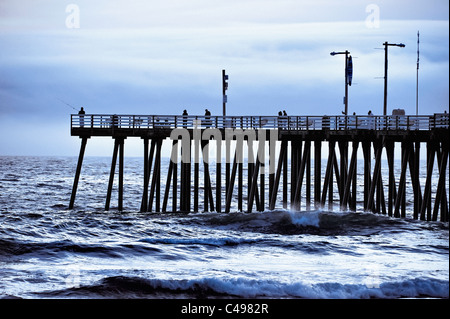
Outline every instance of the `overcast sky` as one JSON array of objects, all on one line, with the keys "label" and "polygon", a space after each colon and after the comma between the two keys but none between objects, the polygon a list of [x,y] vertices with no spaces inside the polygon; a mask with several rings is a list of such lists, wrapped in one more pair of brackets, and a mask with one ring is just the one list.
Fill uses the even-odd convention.
[{"label": "overcast sky", "polygon": [[[330,56],[329,52],[350,50],[354,65],[353,83],[349,90],[349,113],[366,114],[370,108],[374,114],[383,114],[384,41],[406,44],[405,48],[389,47],[389,64],[388,115],[394,108],[404,108],[408,114],[415,115],[417,44],[417,31],[420,30],[419,114],[431,114],[449,109],[449,2],[445,0],[411,1],[318,0],[314,1],[290,0],[172,0],[156,1],[134,0],[70,0],[0,0],[0,155],[78,155],[80,140],[70,136],[70,114],[76,112],[61,101],[78,108],[83,106],[87,113],[148,114],[180,114],[186,108],[190,115],[203,114],[206,107],[215,115],[222,115],[221,71],[225,68],[229,77],[227,115],[276,115],[279,110],[286,110],[289,115],[335,115],[344,110],[344,55]],[[111,155],[112,140],[92,139],[88,144],[87,155]],[[127,141],[126,154],[141,155],[140,141]]]}]

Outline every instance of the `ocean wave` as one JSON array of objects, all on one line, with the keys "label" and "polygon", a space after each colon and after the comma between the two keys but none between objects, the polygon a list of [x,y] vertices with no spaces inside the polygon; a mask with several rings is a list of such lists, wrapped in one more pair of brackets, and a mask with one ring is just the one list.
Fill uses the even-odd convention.
[{"label": "ocean wave", "polygon": [[221,229],[267,233],[272,233],[286,235],[304,234],[323,235],[349,235],[353,234],[366,235],[370,235],[382,230],[387,230],[391,228],[400,229],[404,226],[408,227],[407,221],[370,213],[348,212],[334,212],[321,210],[305,211],[276,210],[263,212],[243,213],[238,212],[225,214],[213,213],[191,214],[189,220],[204,226]]},{"label": "ocean wave", "polygon": [[400,281],[380,283],[376,287],[364,284],[346,284],[331,282],[309,284],[300,282],[286,283],[273,280],[258,280],[242,278],[207,278],[178,280],[162,279],[148,279],[137,277],[116,276],[105,278],[91,285],[86,285],[59,290],[39,292],[35,294],[49,298],[165,298],[289,298],[328,299],[363,299],[376,298],[383,299],[406,298],[449,298],[449,285],[447,281],[425,278],[417,278]]},{"label": "ocean wave", "polygon": [[20,256],[29,254],[33,257],[39,257],[43,258],[48,257],[55,257],[60,258],[64,254],[68,253],[83,254],[93,254],[110,258],[122,257],[115,247],[108,247],[104,245],[96,245],[75,243],[69,240],[48,242],[36,242],[20,241],[12,239],[0,239],[0,257]]},{"label": "ocean wave", "polygon": [[257,242],[251,239],[242,238],[220,237],[206,237],[204,238],[200,237],[195,238],[145,238],[138,241],[153,244],[160,244],[183,245],[197,245],[218,246],[216,247],[223,246],[235,246],[241,244],[249,244]]}]

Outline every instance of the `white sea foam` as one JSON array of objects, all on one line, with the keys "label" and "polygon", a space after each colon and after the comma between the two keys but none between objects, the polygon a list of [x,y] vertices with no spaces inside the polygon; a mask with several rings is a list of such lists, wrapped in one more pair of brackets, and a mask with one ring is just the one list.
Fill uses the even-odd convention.
[{"label": "white sea foam", "polygon": [[154,287],[175,290],[188,290],[194,287],[199,287],[212,290],[218,293],[247,298],[263,297],[290,298],[333,299],[354,299],[377,298],[419,298],[424,297],[445,298],[449,298],[449,283],[445,281],[433,279],[423,278],[410,279],[403,281],[397,281],[381,283],[378,287],[373,287],[363,284],[345,284],[332,282],[320,283],[304,283],[300,282],[284,283],[273,280],[260,280],[243,278],[208,278],[188,280],[150,280],[150,284]]},{"label": "white sea foam", "polygon": [[319,227],[320,217],[320,211],[310,211],[304,212],[288,211],[289,215],[293,224],[300,226],[310,226]]}]

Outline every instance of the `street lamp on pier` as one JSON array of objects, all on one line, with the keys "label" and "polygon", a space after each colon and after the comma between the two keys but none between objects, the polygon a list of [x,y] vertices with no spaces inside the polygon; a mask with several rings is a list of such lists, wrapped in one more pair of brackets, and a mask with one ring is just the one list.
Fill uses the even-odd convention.
[{"label": "street lamp on pier", "polygon": [[340,54],[345,54],[345,98],[344,96],[345,112],[344,110],[345,115],[348,115],[348,86],[351,85],[353,68],[352,61],[352,57],[348,55],[351,53],[347,50],[343,52],[331,52],[330,55],[333,56]]},{"label": "street lamp on pier", "polygon": [[384,44],[383,42],[385,53],[385,60],[384,88],[384,102],[383,115],[387,116],[387,80],[388,62],[388,46],[395,46],[404,48],[406,46],[405,45],[401,43],[399,44],[393,44],[386,42]]}]

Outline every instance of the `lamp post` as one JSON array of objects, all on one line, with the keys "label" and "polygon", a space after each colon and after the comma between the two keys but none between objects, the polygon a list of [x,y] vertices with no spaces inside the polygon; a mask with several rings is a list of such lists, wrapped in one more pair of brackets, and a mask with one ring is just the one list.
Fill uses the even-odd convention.
[{"label": "lamp post", "polygon": [[399,44],[393,44],[386,42],[384,44],[383,42],[385,53],[385,66],[384,85],[384,102],[383,115],[387,116],[387,80],[388,62],[388,46],[392,46],[405,47],[405,45],[401,43]]},{"label": "lamp post", "polygon": [[349,63],[349,59],[351,64],[351,55],[350,58],[349,57],[349,53],[351,53],[347,50],[343,52],[331,52],[330,55],[333,56],[340,54],[345,54],[345,95],[344,99],[345,109],[345,115],[349,114],[348,113],[348,85],[351,85],[352,70],[352,66],[350,69]]},{"label": "lamp post", "polygon": [[228,88],[228,76],[225,72],[225,70],[222,70],[222,86],[223,104],[223,116],[226,116],[226,109],[227,97],[226,92]]}]

